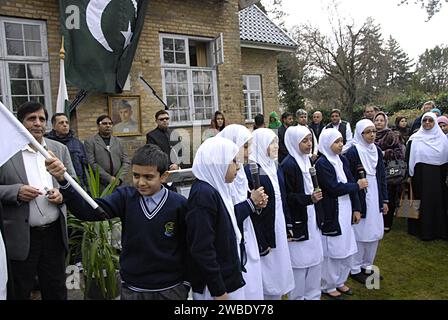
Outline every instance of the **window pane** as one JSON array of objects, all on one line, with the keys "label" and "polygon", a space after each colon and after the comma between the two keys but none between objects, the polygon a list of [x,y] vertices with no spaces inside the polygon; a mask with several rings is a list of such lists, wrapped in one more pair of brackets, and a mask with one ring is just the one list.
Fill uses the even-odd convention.
[{"label": "window pane", "polygon": [[186,64],[186,57],[185,53],[180,53],[176,52],[176,64]]},{"label": "window pane", "polygon": [[174,60],[174,53],[172,52],[164,52],[164,63],[172,63],[176,62]]},{"label": "window pane", "polygon": [[11,87],[11,91],[12,95],[27,95],[28,93],[27,88],[27,84],[26,80],[11,80],[10,83]]},{"label": "window pane", "polygon": [[28,66],[27,64],[28,74],[28,79],[43,79],[43,70],[42,65],[34,64],[29,64]]},{"label": "window pane", "polygon": [[213,106],[212,97],[208,96],[207,95],[204,99],[204,106],[207,108],[212,108]]},{"label": "window pane", "polygon": [[202,109],[204,108],[204,104],[203,97],[194,97],[194,105],[195,109]]},{"label": "window pane", "polygon": [[207,83],[211,83],[212,81],[212,73],[210,72],[203,72],[203,77],[202,81]]},{"label": "window pane", "polygon": [[25,69],[25,64],[16,64],[10,63],[9,66],[9,70],[10,78],[15,78],[24,79],[26,78]]},{"label": "window pane", "polygon": [[186,83],[187,81],[187,72],[185,71],[177,71],[177,82],[182,83]]},{"label": "window pane", "polygon": [[206,118],[207,120],[212,119],[213,115],[213,109],[206,109]]},{"label": "window pane", "polygon": [[194,95],[202,95],[203,93],[202,86],[196,83],[194,85]]},{"label": "window pane", "polygon": [[185,52],[185,40],[177,39],[175,39],[175,51],[180,51]]},{"label": "window pane", "polygon": [[179,107],[182,108],[189,108],[188,99],[189,98],[185,96],[181,96],[180,98],[179,96]]},{"label": "window pane", "polygon": [[187,84],[179,84],[178,87],[178,95],[187,95],[188,93],[188,88]]},{"label": "window pane", "polygon": [[24,96],[25,97],[12,97],[13,109],[14,112],[16,112],[19,106],[24,103],[28,101],[28,97]]},{"label": "window pane", "polygon": [[201,109],[195,108],[195,120],[205,120],[204,113],[204,109]]},{"label": "window pane", "polygon": [[253,77],[249,77],[249,89],[252,90],[260,90],[260,79],[257,75],[257,77],[251,76]]},{"label": "window pane", "polygon": [[42,56],[41,45],[41,43],[40,42],[30,41],[26,41],[25,43],[25,47],[26,55],[29,56]]},{"label": "window pane", "polygon": [[43,80],[30,80],[29,83],[29,90],[30,90],[29,94],[34,95],[43,95],[44,93],[44,85]]},{"label": "window pane", "polygon": [[11,23],[5,23],[5,30],[6,38],[9,39],[23,39],[22,29],[22,25],[21,24]]},{"label": "window pane", "polygon": [[40,27],[35,25],[23,25],[24,35],[25,40],[40,40]]},{"label": "window pane", "polygon": [[176,88],[174,84],[167,84],[166,87],[166,94],[169,95],[175,95],[176,93]]},{"label": "window pane", "polygon": [[21,41],[11,40],[7,40],[7,54],[10,55],[15,55],[22,56],[24,55],[23,42]]},{"label": "window pane", "polygon": [[190,117],[189,116],[189,110],[187,109],[181,109],[179,113],[179,120],[182,121],[188,121]]},{"label": "window pane", "polygon": [[168,83],[173,83],[175,78],[174,79],[175,71],[173,70],[166,70],[165,73],[165,81]]},{"label": "window pane", "polygon": [[204,94],[205,95],[210,95],[212,94],[211,85],[212,84],[205,84],[204,86],[203,84]]},{"label": "window pane", "polygon": [[163,49],[164,51],[168,50],[173,51],[174,49],[173,43],[173,39],[165,38],[163,40]]},{"label": "window pane", "polygon": [[172,106],[177,107],[177,100],[176,96],[167,96],[167,105],[171,108]]},{"label": "window pane", "polygon": [[30,100],[36,101],[44,105],[45,107],[45,98],[44,96],[41,96],[37,97],[30,97]]}]

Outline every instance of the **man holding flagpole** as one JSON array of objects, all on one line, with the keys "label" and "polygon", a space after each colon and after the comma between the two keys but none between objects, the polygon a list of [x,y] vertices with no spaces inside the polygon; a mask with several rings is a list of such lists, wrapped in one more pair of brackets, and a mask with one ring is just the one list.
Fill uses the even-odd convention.
[{"label": "man holding flagpole", "polygon": [[[31,144],[22,148],[0,167],[0,196],[4,209],[4,236],[10,263],[14,287],[14,298],[24,300],[29,299],[36,275],[38,276],[42,295],[42,299],[59,300],[68,298],[65,282],[65,256],[67,245],[66,208],[62,203],[63,198],[58,189],[58,184],[45,169],[45,158]],[[48,115],[44,106],[37,102],[26,102],[18,108],[17,118],[38,142],[45,148],[53,152],[55,156],[62,160],[70,175],[75,176],[68,149],[61,143],[44,138],[45,129]],[[16,140],[8,137],[14,132],[4,131],[0,126],[2,144],[8,143],[13,146]],[[1,149],[0,164],[4,163],[5,157]],[[6,155],[7,160],[11,155]]]}]

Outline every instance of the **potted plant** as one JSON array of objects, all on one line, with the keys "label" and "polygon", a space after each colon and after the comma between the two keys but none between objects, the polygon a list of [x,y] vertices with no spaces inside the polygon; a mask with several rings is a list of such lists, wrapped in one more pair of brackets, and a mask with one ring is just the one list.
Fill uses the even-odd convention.
[{"label": "potted plant", "polygon": [[[70,248],[74,248],[77,244],[81,246],[82,262],[84,277],[84,295],[85,299],[113,299],[117,297],[119,292],[119,278],[118,274],[119,264],[119,255],[118,251],[117,238],[114,234],[117,229],[121,232],[121,221],[117,218],[104,221],[92,222],[82,221],[70,214],[68,218],[68,223],[72,229],[72,233],[76,237],[70,237]],[[111,183],[103,190],[101,191],[99,171],[95,171],[89,166],[87,170],[87,190],[93,198],[100,198],[111,194],[117,186],[119,181],[118,177],[121,175],[121,169],[117,175],[117,179]]]}]

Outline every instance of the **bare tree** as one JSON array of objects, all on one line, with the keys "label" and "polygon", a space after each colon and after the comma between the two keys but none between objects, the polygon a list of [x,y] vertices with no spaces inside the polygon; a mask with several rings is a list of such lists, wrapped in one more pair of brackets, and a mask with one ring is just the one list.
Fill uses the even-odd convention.
[{"label": "bare tree", "polygon": [[357,29],[353,24],[343,26],[340,19],[338,25],[333,29],[333,33],[331,37],[321,34],[319,30],[307,26],[302,35],[302,40],[306,43],[311,54],[310,61],[316,72],[320,72],[333,81],[342,89],[341,100],[342,108],[345,114],[350,118],[357,98],[357,79],[366,68],[367,62],[358,60],[362,40],[366,31],[366,23]]}]

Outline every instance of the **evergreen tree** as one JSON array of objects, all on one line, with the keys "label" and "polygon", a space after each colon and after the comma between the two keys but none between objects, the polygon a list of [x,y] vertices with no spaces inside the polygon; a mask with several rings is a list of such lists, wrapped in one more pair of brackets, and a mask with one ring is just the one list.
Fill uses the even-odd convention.
[{"label": "evergreen tree", "polygon": [[386,59],[388,68],[387,73],[387,77],[386,81],[389,88],[397,89],[402,92],[405,90],[410,83],[412,76],[410,69],[413,65],[412,61],[409,57],[400,47],[397,41],[391,36],[390,37],[386,45]]},{"label": "evergreen tree", "polygon": [[436,94],[448,90],[448,48],[446,47],[437,46],[432,49],[426,49],[424,53],[419,58],[416,71],[423,89],[424,91]]}]

